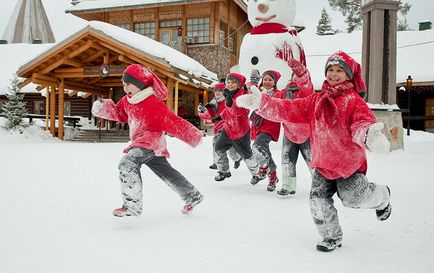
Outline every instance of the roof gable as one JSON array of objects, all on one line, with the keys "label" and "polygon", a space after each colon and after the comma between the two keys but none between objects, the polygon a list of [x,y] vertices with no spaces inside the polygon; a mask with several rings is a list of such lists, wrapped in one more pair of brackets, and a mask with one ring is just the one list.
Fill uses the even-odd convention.
[{"label": "roof gable", "polygon": [[111,74],[107,77],[101,77],[95,74],[91,75],[86,74],[86,70],[90,67],[107,66],[125,66],[132,63],[141,63],[153,69],[155,73],[163,79],[171,78],[187,86],[204,89],[212,81],[217,80],[217,76],[205,68],[195,60],[163,44],[136,33],[105,23],[95,21],[68,38],[52,47],[19,68],[17,75],[27,79],[24,85],[31,82],[44,85],[56,85],[60,78],[65,79],[65,87],[69,89],[91,92],[105,92],[109,86],[120,86],[119,72]]}]

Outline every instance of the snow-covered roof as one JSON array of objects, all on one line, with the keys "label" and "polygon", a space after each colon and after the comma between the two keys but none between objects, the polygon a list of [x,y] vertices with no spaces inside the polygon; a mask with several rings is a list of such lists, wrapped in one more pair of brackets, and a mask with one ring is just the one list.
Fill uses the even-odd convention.
[{"label": "snow-covered roof", "polygon": [[[118,27],[110,24],[96,21],[91,21],[84,29],[79,31],[75,34],[71,35],[71,37],[81,32],[85,29],[92,29],[100,32],[109,37],[113,40],[123,44],[135,50],[149,55],[154,58],[166,63],[191,75],[198,78],[202,78],[216,82],[218,78],[216,74],[208,70],[198,62],[190,57],[172,48],[154,40],[144,36]],[[0,56],[10,65],[1,67],[0,82],[0,94],[5,94],[13,74],[20,68],[27,67],[36,60],[48,54],[67,41],[68,39],[55,44],[45,45],[21,44],[14,44],[0,45]],[[34,91],[34,87],[26,88],[22,91],[27,92]]]},{"label": "snow-covered roof", "polygon": [[[142,6],[157,6],[173,4],[178,4],[192,2],[202,2],[199,0],[84,0],[73,6],[67,9],[66,12],[80,12],[101,10],[123,8],[128,8]],[[244,1],[235,0],[239,5],[246,4]]]}]

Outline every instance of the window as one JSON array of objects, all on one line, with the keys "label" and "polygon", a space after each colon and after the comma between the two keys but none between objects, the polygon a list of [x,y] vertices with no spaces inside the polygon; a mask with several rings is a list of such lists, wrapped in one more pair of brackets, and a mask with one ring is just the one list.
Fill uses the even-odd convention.
[{"label": "window", "polygon": [[71,114],[71,103],[69,102],[64,102],[64,116],[70,116]]},{"label": "window", "polygon": [[116,26],[120,27],[127,30],[130,30],[130,24],[117,24]]},{"label": "window", "polygon": [[160,22],[160,26],[161,28],[170,27],[175,27],[182,26],[182,20],[172,20],[170,21],[164,21]]},{"label": "window", "polygon": [[196,18],[194,19],[188,19],[187,22],[187,43],[190,44],[196,44],[209,43],[209,38],[210,34],[209,30],[210,26],[210,22],[209,18]]},{"label": "window", "polygon": [[229,42],[228,48],[233,52],[236,51],[236,33],[234,29],[230,29],[229,38],[228,42]]},{"label": "window", "polygon": [[227,33],[227,24],[221,21],[220,21],[219,38],[219,45],[226,47],[227,47],[226,43]]},{"label": "window", "polygon": [[149,22],[145,23],[138,23],[134,24],[134,30],[135,32],[143,35],[152,39],[155,39],[156,23],[154,22]]},{"label": "window", "polygon": [[43,101],[34,101],[34,114],[45,114],[45,105]]}]

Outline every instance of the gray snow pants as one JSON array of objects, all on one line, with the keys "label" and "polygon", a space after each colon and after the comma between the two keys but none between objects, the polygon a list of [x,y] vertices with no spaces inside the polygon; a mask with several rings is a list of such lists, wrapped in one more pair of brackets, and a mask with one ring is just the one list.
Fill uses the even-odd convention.
[{"label": "gray snow pants", "polygon": [[383,209],[388,205],[390,198],[386,185],[380,185],[368,182],[366,176],[362,173],[357,172],[347,178],[341,178],[334,180],[329,180],[315,170],[314,172],[310,196],[310,201],[311,213],[315,224],[320,234],[324,240],[332,239],[337,240],[342,240],[343,233],[338,218],[337,211],[334,206],[333,195],[337,192],[338,196],[345,207],[368,209]]},{"label": "gray snow pants", "polygon": [[[235,162],[241,160],[241,156],[238,154],[234,147],[231,147],[227,152],[227,157],[228,156]],[[219,158],[216,152],[216,148],[215,147],[218,136],[221,132],[220,130],[213,138],[213,163],[217,164],[218,158]],[[225,156],[226,156],[226,155],[222,155]],[[229,170],[229,165],[228,168]]]},{"label": "gray snow pants", "polygon": [[124,155],[119,164],[119,175],[121,187],[121,191],[123,200],[123,206],[135,214],[140,215],[142,211],[142,179],[140,169],[143,164],[145,164],[187,203],[196,195],[199,194],[198,190],[181,174],[169,164],[166,158],[164,157],[155,156],[155,154],[152,150],[141,148],[133,148]]},{"label": "gray snow pants", "polygon": [[277,167],[272,157],[272,155],[270,149],[270,143],[272,139],[271,135],[267,133],[259,133],[256,137],[252,146],[252,150],[254,155],[254,157],[260,168],[261,167],[268,167],[270,173],[276,170]]},{"label": "gray snow pants", "polygon": [[223,128],[216,137],[215,146],[215,150],[218,158],[216,163],[219,172],[229,172],[229,166],[228,159],[225,153],[233,146],[237,152],[243,159],[252,175],[256,175],[258,170],[258,166],[255,160],[254,161],[252,150],[250,144],[250,130],[242,137],[236,140],[232,140],[228,138],[227,134]]},{"label": "gray snow pants", "polygon": [[310,139],[307,140],[303,143],[299,144],[295,143],[288,139],[284,136],[282,144],[282,155],[281,159],[282,171],[282,176],[292,177],[296,177],[296,165],[298,158],[299,151],[300,152],[307,165],[312,173],[314,172],[310,167],[311,158]]}]

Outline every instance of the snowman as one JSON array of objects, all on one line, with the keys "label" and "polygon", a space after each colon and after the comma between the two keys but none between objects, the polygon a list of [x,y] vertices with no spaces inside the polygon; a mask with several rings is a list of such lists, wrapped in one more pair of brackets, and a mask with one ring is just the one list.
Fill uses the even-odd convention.
[{"label": "snowman", "polygon": [[294,20],[296,4],[294,0],[250,0],[248,3],[248,17],[249,21],[253,27],[251,31],[244,36],[240,49],[239,68],[239,72],[248,78],[254,78],[255,72],[261,74],[265,71],[271,69],[279,71],[282,76],[277,85],[279,89],[284,88],[292,76],[292,71],[287,62],[292,58],[299,60],[302,64],[306,64],[304,51],[296,29],[292,25]]}]

